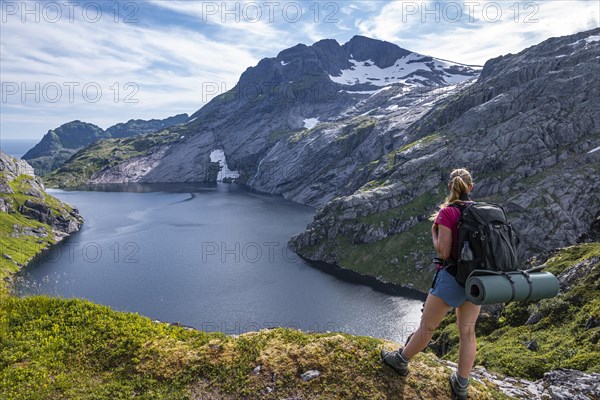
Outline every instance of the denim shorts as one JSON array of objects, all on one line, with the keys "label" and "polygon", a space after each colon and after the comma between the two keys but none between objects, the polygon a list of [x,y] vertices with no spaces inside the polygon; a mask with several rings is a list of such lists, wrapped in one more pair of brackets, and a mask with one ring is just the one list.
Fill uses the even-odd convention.
[{"label": "denim shorts", "polygon": [[445,301],[449,305],[456,308],[462,305],[466,300],[465,288],[460,285],[452,275],[445,270],[441,269],[437,275],[433,288],[430,289],[429,292]]}]

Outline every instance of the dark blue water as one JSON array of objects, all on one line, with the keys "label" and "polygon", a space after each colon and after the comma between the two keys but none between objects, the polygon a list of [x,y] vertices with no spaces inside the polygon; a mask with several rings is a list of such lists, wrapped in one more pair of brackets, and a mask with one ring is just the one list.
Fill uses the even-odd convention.
[{"label": "dark blue water", "polygon": [[20,158],[30,149],[36,145],[39,141],[39,139],[0,139],[0,148],[4,153],[16,158]]},{"label": "dark blue water", "polygon": [[421,300],[382,293],[364,285],[348,282],[314,268],[287,249],[286,243],[291,236],[301,231],[312,218],[314,210],[274,196],[254,193],[236,185],[220,184],[212,187],[174,185],[152,186],[130,185],[123,191],[49,191],[54,195],[78,208],[85,219],[82,229],[26,268],[17,277],[16,292],[22,294],[41,294],[85,298],[120,310],[131,311],[163,321],[176,322],[203,330],[238,333],[276,326],[285,326],[317,331],[339,331],[403,341],[420,319]]}]

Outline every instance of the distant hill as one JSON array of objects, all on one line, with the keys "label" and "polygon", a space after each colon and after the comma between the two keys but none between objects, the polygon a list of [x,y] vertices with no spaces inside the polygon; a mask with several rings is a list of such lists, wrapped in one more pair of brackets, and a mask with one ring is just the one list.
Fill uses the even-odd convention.
[{"label": "distant hill", "polygon": [[101,139],[129,137],[153,132],[186,122],[188,118],[188,114],[180,114],[161,120],[156,119],[148,120],[132,120],[114,125],[105,130],[93,124],[77,120],[66,123],[55,129],[49,131],[41,140],[22,157],[34,168],[36,174],[40,176],[45,175],[58,168],[78,150]]}]

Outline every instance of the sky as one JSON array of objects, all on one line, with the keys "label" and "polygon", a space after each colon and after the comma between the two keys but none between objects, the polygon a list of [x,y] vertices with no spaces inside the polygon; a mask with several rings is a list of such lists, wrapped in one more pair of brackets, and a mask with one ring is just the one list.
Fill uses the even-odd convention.
[{"label": "sky", "polygon": [[392,42],[411,51],[460,63],[482,65],[490,58],[521,51],[550,37],[568,35],[600,26],[600,2],[592,0],[501,1],[476,0],[314,1],[170,1],[165,0],[129,1],[0,1],[0,140],[39,139],[49,130],[73,120],[93,123],[105,129],[111,125],[131,119],[165,118],[180,113],[192,114],[216,95],[232,88],[242,72],[265,57],[274,57],[281,51],[300,43],[309,45],[324,38],[336,39],[342,45],[356,34]]}]

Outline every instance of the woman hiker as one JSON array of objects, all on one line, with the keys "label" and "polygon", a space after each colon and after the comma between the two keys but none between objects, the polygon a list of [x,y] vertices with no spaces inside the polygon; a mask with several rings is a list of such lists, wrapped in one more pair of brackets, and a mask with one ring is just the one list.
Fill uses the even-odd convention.
[{"label": "woman hiker", "polygon": [[[425,348],[429,343],[434,332],[451,307],[455,308],[457,323],[459,331],[459,346],[458,369],[450,375],[450,386],[455,397],[459,399],[467,399],[469,379],[475,358],[476,351],[475,324],[479,314],[480,307],[466,300],[465,289],[457,283],[454,277],[439,264],[435,280],[426,299],[419,328],[412,335],[406,346],[395,351],[381,350],[382,361],[393,368],[399,375],[407,376],[410,359]],[[432,228],[432,237],[434,246],[440,259],[449,259],[458,260],[458,223],[461,213],[460,208],[451,206],[470,202],[469,195],[473,188],[473,182],[470,173],[465,169],[457,169],[451,172],[448,188],[450,193],[435,216]]]}]

